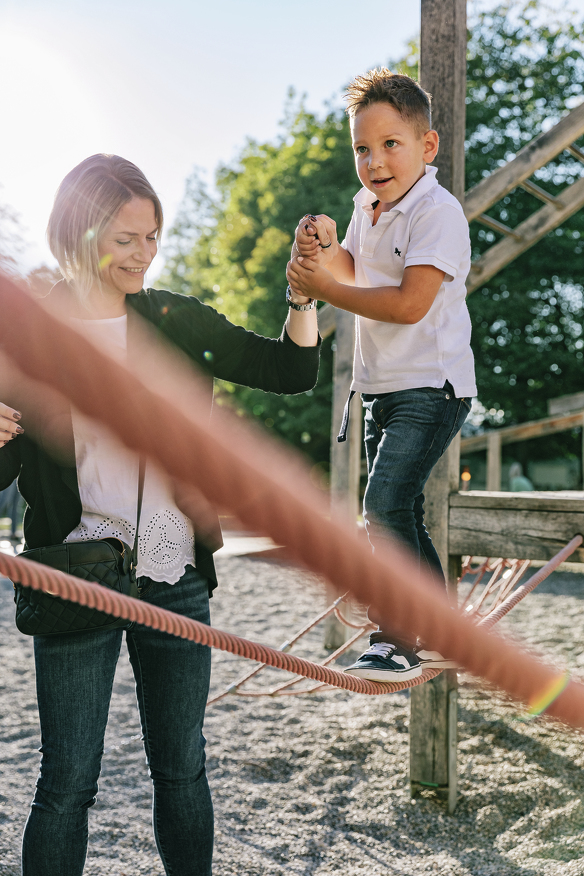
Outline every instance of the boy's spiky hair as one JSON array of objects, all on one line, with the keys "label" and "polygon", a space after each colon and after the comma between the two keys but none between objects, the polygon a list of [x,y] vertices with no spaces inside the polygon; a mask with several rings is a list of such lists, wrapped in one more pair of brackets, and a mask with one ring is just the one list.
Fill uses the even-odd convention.
[{"label": "boy's spiky hair", "polygon": [[356,77],[347,88],[345,97],[347,104],[346,112],[352,120],[362,109],[375,103],[388,103],[396,109],[402,117],[414,126],[420,137],[431,128],[431,96],[412,78],[403,74],[395,74],[386,68],[381,66]]}]

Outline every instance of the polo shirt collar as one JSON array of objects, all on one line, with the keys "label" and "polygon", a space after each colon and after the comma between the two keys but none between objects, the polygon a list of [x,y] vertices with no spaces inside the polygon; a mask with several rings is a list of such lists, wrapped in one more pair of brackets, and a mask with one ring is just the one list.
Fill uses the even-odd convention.
[{"label": "polo shirt collar", "polygon": [[[414,185],[400,202],[391,209],[389,213],[396,212],[400,212],[404,214],[410,211],[419,200],[433,188],[438,185],[436,178],[437,168],[433,166],[426,166],[425,175],[419,180]],[[355,204],[361,206],[366,212],[370,212],[372,204],[377,200],[374,193],[363,187],[354,197]]]}]

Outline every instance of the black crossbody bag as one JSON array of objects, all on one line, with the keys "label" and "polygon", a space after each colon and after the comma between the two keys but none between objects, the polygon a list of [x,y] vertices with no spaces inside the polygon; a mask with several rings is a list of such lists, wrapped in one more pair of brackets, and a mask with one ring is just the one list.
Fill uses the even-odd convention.
[{"label": "black crossbody bag", "polygon": [[[102,585],[134,598],[140,598],[135,574],[138,558],[138,536],[144,486],[145,464],[141,457],[139,468],[136,533],[133,548],[121,540],[115,537],[52,545],[23,551],[20,556],[51,567],[91,582]],[[128,626],[128,621],[53,595],[46,591],[36,590],[15,582],[16,626],[25,635],[58,635],[97,630],[109,630]]]}]

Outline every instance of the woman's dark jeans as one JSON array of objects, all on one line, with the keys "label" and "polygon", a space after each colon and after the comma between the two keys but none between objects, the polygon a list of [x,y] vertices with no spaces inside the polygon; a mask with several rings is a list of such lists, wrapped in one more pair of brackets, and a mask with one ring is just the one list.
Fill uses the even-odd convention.
[{"label": "woman's dark jeans", "polygon": [[[79,876],[83,873],[88,839],[87,809],[95,803],[112,687],[122,639],[122,630],[34,638],[35,656],[42,748],[42,760],[36,791],[23,839],[23,876]],[[146,755],[154,788],[153,822],[157,846],[168,876],[210,876],[213,840],[213,811],[206,775],[202,728],[210,674],[210,648],[136,624],[125,633],[134,674]],[[208,582],[189,565],[180,581],[173,586],[144,578],[138,579],[144,601],[209,624]]]},{"label": "woman's dark jeans", "polygon": [[424,523],[424,487],[433,468],[462,426],[470,411],[471,400],[467,398],[456,398],[448,381],[443,388],[426,387],[377,395],[362,394],[362,402],[365,409],[365,438],[368,472],[368,481],[363,502],[363,514],[368,536],[373,547],[389,532],[410,550],[414,557],[418,558],[435,580],[444,583],[444,577],[439,558]]}]

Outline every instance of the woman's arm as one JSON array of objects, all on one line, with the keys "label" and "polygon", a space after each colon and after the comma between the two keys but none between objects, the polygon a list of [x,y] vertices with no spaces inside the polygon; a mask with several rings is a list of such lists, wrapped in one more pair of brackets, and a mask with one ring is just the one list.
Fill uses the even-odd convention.
[{"label": "woman's arm", "polygon": [[[232,323],[212,308],[203,304],[206,324],[204,347],[211,355],[212,371],[215,377],[271,392],[292,394],[308,391],[317,381],[320,349],[320,338],[315,324],[316,318],[315,309],[297,313],[299,320],[290,312],[279,339],[263,337]],[[294,334],[309,335],[300,339],[312,343],[298,343],[288,330],[289,326]]]},{"label": "woman's arm", "polygon": [[[306,311],[299,311],[289,306],[289,312],[285,324],[285,330],[292,341],[300,347],[315,347],[318,343],[319,337],[316,306]],[[300,305],[306,305],[310,303],[311,299],[304,296],[298,296],[290,291],[290,297],[293,303]]]}]

